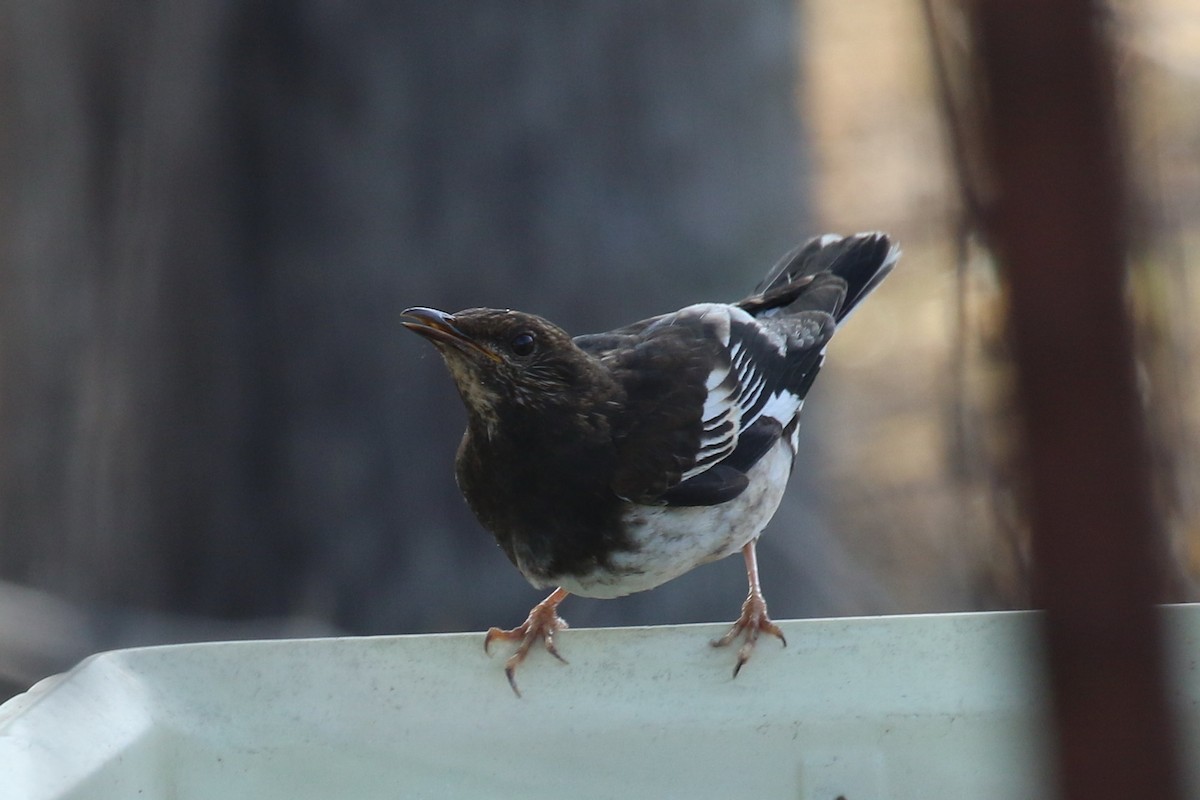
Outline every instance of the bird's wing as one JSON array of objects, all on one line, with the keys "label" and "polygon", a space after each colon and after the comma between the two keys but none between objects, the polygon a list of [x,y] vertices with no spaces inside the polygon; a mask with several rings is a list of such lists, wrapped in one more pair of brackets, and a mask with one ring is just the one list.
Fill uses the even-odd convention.
[{"label": "bird's wing", "polygon": [[745,310],[726,304],[699,304],[653,320],[650,324],[592,338],[580,337],[575,341],[608,366],[626,394],[613,431],[619,459],[612,487],[619,496],[635,502],[680,505],[713,505],[736,497],[746,486],[745,472],[767,452],[799,409],[803,394],[820,364],[821,350],[833,332],[832,317],[820,311],[791,316],[786,327],[758,321]]}]

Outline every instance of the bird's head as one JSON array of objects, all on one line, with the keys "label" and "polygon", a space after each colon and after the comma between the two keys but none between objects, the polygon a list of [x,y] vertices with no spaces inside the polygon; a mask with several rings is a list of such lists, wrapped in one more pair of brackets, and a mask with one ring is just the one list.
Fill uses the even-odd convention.
[{"label": "bird's head", "polygon": [[494,419],[498,409],[511,406],[536,410],[561,402],[582,386],[595,369],[590,360],[561,328],[536,315],[508,310],[474,308],[450,314],[431,308],[415,307],[404,310],[402,325],[429,340],[440,352],[468,409],[485,420]]}]

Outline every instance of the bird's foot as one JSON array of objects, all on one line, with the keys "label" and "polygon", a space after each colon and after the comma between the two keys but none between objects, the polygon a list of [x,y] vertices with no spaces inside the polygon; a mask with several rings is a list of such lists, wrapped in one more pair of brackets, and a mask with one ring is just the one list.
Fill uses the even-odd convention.
[{"label": "bird's foot", "polygon": [[752,592],[743,604],[740,617],[723,636],[712,641],[711,645],[715,647],[727,646],[740,636],[744,636],[745,640],[738,652],[737,660],[732,676],[736,678],[742,667],[750,658],[760,634],[766,632],[776,636],[786,648],[786,640],[780,628],[772,622],[768,615],[765,601],[760,592]]},{"label": "bird's foot", "polygon": [[519,641],[517,649],[507,660],[505,666],[505,673],[513,691],[520,698],[521,693],[515,681],[515,670],[524,661],[533,645],[540,640],[547,651],[562,663],[568,663],[558,651],[554,642],[554,636],[557,632],[569,628],[568,623],[557,615],[557,606],[567,594],[563,589],[558,589],[548,597],[532,609],[526,621],[516,628],[506,630],[495,627],[490,628],[485,637],[484,648],[487,653],[493,640]]}]

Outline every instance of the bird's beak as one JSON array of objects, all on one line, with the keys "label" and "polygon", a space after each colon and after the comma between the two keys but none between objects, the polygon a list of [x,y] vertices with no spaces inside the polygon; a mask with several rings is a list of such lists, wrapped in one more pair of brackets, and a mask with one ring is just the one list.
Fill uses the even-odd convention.
[{"label": "bird's beak", "polygon": [[425,337],[436,345],[448,344],[470,355],[480,355],[495,361],[501,361],[500,356],[456,327],[454,316],[436,309],[421,307],[413,307],[403,310],[401,324],[406,328]]}]

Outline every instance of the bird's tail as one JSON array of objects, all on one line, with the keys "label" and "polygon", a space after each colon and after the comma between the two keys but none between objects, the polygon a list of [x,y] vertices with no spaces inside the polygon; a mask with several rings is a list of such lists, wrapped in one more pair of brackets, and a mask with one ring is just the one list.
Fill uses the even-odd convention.
[{"label": "bird's tail", "polygon": [[872,232],[845,237],[829,234],[814,238],[785,255],[770,271],[753,296],[737,304],[757,317],[807,310],[821,310],[833,315],[838,324],[844,321],[861,301],[891,272],[901,254],[884,233]]}]

